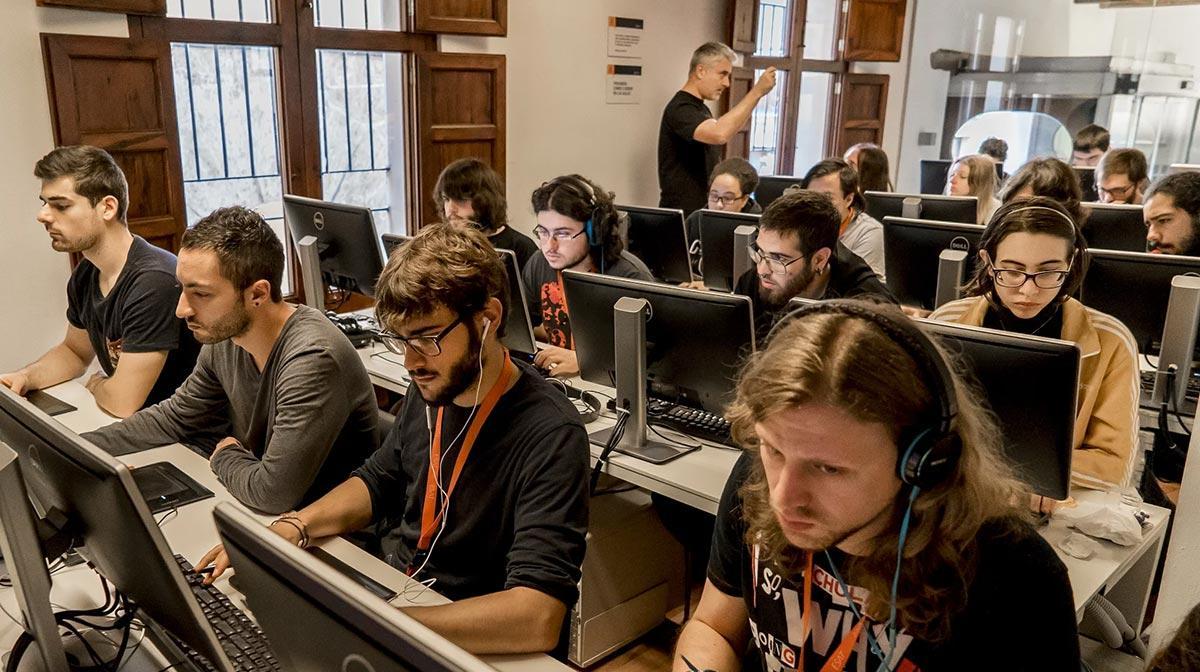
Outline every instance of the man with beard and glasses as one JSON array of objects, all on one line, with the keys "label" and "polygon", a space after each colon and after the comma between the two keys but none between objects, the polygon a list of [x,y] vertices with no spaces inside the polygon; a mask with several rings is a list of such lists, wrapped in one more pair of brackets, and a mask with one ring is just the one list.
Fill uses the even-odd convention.
[{"label": "man with beard and glasses", "polygon": [[1144,218],[1147,228],[1147,248],[1152,253],[1194,256],[1200,256],[1200,173],[1184,172],[1164,177],[1153,183],[1146,193],[1143,208]]},{"label": "man with beard and glasses", "polygon": [[1019,503],[1023,489],[1002,455],[1002,435],[970,386],[958,376],[935,341],[893,306],[841,299],[809,307],[787,321],[744,367],[727,415],[743,452],[722,494],[703,596],[678,639],[673,670],[888,670],[901,671],[1080,670],[1080,655],[1072,593],[1066,566],[1026,519]]},{"label": "man with beard and glasses", "polygon": [[230,493],[248,507],[276,514],[315,500],[343,481],[376,447],[377,408],[372,387],[360,358],[344,335],[320,311],[283,302],[280,289],[285,256],[279,239],[259,214],[242,207],[217,208],[183,235],[176,274],[183,288],[176,311],[203,345],[194,371],[172,397],[121,422],[83,435],[101,448],[118,455],[181,441],[210,454],[210,467]]},{"label": "man with beard and glasses", "polygon": [[[508,285],[498,256],[480,232],[437,223],[424,228],[412,241],[393,253],[376,285],[376,309],[386,347],[403,355],[412,383],[394,427],[380,448],[350,478],[316,502],[273,523],[270,529],[302,547],[313,539],[371,528],[383,559],[455,602],[446,605],[404,608],[407,613],[465,649],[479,654],[545,651],[556,647],[565,615],[577,599],[588,519],[588,442],[578,411],[531,366],[512,360],[501,343]],[[228,568],[228,558],[220,545],[195,564],[201,568],[215,562],[210,581]]]},{"label": "man with beard and glasses", "polygon": [[0,375],[0,382],[20,395],[81,376],[95,357],[102,368],[84,383],[102,410],[116,417],[126,417],[171,395],[192,370],[200,347],[173,311],[181,289],[174,276],[176,256],[131,233],[127,224],[128,188],[125,176],[107,151],[87,145],[55,148],[37,163],[33,174],[41,180],[41,207],[37,219],[45,228],[55,251],[79,254],[82,258],[72,273],[67,287],[67,331],[63,340],[33,363],[16,372]]},{"label": "man with beard and glasses", "polygon": [[870,295],[880,300],[896,303],[895,298],[867,263],[839,242],[839,232],[843,219],[829,196],[815,191],[801,189],[791,191],[773,202],[761,216],[756,242],[751,245],[750,256],[756,267],[746,272],[736,283],[735,293],[751,297],[753,301],[757,333],[764,337],[789,301],[795,297],[819,299]]}]

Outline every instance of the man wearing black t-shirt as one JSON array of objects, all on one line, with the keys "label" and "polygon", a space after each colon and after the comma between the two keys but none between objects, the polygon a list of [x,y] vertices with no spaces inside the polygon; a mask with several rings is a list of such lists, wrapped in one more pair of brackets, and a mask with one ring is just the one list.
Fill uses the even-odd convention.
[{"label": "man wearing black t-shirt", "polygon": [[181,288],[175,278],[176,257],[132,234],[127,226],[128,187],[123,173],[108,152],[92,146],[73,146],[54,149],[37,163],[34,173],[41,181],[42,206],[37,219],[45,228],[56,251],[81,254],[82,258],[72,273],[67,288],[67,331],[63,340],[34,363],[16,372],[0,375],[0,382],[21,395],[83,375],[93,358],[98,358],[101,371],[93,374],[85,384],[103,411],[122,418],[169,397],[193,369],[200,347],[174,312]]},{"label": "man wearing black t-shirt", "polygon": [[495,248],[511,250],[516,256],[519,268],[523,268],[530,257],[538,253],[538,246],[530,237],[515,230],[508,223],[506,198],[500,176],[488,165],[476,158],[465,158],[454,161],[445,167],[439,176],[433,192],[434,201],[438,204],[442,220],[451,224],[470,226],[481,230]]},{"label": "man wearing black t-shirt", "polygon": [[1003,460],[999,430],[952,372],[935,343],[895,307],[843,300],[819,304],[789,322],[747,363],[727,414],[745,451],[730,477],[719,505],[707,580],[699,605],[679,637],[673,670],[832,670],[925,672],[1079,670],[1080,658],[1073,597],[1066,566],[1023,517],[1018,504],[1022,487]]},{"label": "man wearing black t-shirt", "polygon": [[660,124],[658,151],[658,173],[661,193],[659,207],[680,208],[687,214],[706,206],[707,179],[721,158],[722,148],[747,123],[756,104],[774,88],[776,79],[774,66],[767,68],[745,97],[719,118],[714,119],[704,100],[718,100],[729,86],[736,53],[723,43],[709,42],[698,48],[692,55],[687,82],[667,103]]},{"label": "man wearing black t-shirt", "polygon": [[[403,354],[412,384],[394,428],[378,451],[346,481],[314,503],[275,522],[270,528],[294,543],[374,526],[383,559],[456,602],[442,606],[405,608],[410,615],[462,647],[476,653],[513,653],[551,650],[558,642],[564,616],[576,600],[588,518],[588,442],[577,411],[533,369],[510,359],[500,343],[507,282],[499,259],[479,232],[437,224],[424,228],[413,240],[393,253],[377,283],[376,308],[386,346]],[[216,560],[215,578],[229,563],[219,546],[196,564],[201,568]]]}]

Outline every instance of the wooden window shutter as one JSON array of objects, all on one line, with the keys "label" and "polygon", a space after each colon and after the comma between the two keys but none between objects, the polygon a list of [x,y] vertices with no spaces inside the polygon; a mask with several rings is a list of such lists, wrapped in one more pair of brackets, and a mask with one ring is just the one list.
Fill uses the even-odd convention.
[{"label": "wooden window shutter", "polygon": [[849,0],[849,8],[846,24],[844,60],[851,61],[899,61],[901,57],[906,6],[906,0]]},{"label": "wooden window shutter", "polygon": [[163,248],[176,252],[186,225],[183,187],[169,45],[164,41],[48,34],[41,34],[55,139],[57,145],[89,144],[107,150],[123,170],[129,184],[128,224],[132,232]]},{"label": "wooden window shutter", "polygon": [[414,18],[414,26],[417,31],[424,32],[455,34],[503,36],[507,35],[507,0],[413,0]]},{"label": "wooden window shutter", "polygon": [[[755,72],[753,68],[743,67],[735,67],[731,75],[731,84],[725,99],[725,107],[726,111],[737,101],[742,100],[753,86]],[[747,122],[739,131],[738,130],[725,146],[725,158],[739,157],[744,158],[749,157],[751,123]]]},{"label": "wooden window shutter", "polygon": [[505,56],[497,55],[420,52],[414,54],[416,69],[417,127],[417,176],[418,194],[414,199],[416,224],[438,221],[432,191],[440,172],[448,163],[461,158],[475,157],[488,164],[503,177],[505,172]]},{"label": "wooden window shutter", "polygon": [[92,11],[102,11],[141,15],[166,16],[166,0],[37,0],[37,6],[74,8]]},{"label": "wooden window shutter", "polygon": [[733,50],[747,54],[753,54],[756,50],[756,22],[759,0],[735,0],[730,5],[730,36],[729,45]]},{"label": "wooden window shutter", "polygon": [[836,129],[836,142],[830,155],[841,156],[848,147],[861,142],[882,143],[889,79],[888,75],[850,73],[843,75],[842,86]]}]

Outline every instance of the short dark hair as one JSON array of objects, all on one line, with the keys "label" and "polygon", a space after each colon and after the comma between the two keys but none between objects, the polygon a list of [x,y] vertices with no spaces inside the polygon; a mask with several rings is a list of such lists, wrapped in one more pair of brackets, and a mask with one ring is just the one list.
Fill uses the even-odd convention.
[{"label": "short dark hair", "polygon": [[1087,152],[1096,149],[1106,152],[1109,150],[1110,142],[1110,132],[1105,128],[1096,124],[1089,124],[1081,129],[1075,134],[1073,142],[1073,151]]},{"label": "short dark hair", "polygon": [[1072,167],[1057,158],[1045,157],[1031,160],[1019,168],[1006,182],[1001,198],[1002,203],[1007,203],[1026,187],[1030,188],[1033,196],[1042,196],[1050,198],[1062,204],[1078,224],[1082,225],[1088,214],[1082,205],[1083,196],[1079,178]]},{"label": "short dark hair", "polygon": [[[533,192],[531,199],[534,212],[552,211],[580,222],[592,221],[593,227],[601,238],[599,248],[592,248],[591,253],[597,266],[617,264],[625,247],[620,235],[619,214],[614,205],[615,195],[594,182],[577,174],[571,174],[558,177],[543,184]],[[602,253],[602,258],[597,256],[597,249]]]},{"label": "short dark hair", "polygon": [[989,137],[980,144],[978,151],[980,154],[984,154],[997,160],[1002,162],[1006,160],[1008,149],[1008,144],[1005,140],[995,137]]},{"label": "short dark hair", "polygon": [[239,205],[216,209],[183,234],[180,249],[209,250],[217,255],[221,274],[241,292],[259,280],[265,280],[269,283],[271,300],[276,303],[282,301],[281,286],[284,263],[283,247],[278,237],[259,213]]},{"label": "short dark hair", "polygon": [[745,159],[738,157],[733,157],[719,162],[712,171],[709,178],[709,186],[719,175],[728,174],[738,180],[742,195],[751,195],[757,187],[759,180],[759,176],[756,169]]},{"label": "short dark hair", "polygon": [[[1072,268],[1058,294],[1058,300],[1062,301],[1073,295],[1082,283],[1086,272],[1086,241],[1080,229],[1080,225],[1065,206],[1055,199],[1044,197],[1015,198],[1003,205],[991,218],[981,236],[978,247],[995,261],[999,243],[1010,234],[1021,232],[1050,235],[1065,240],[1072,253]],[[977,263],[974,275],[963,290],[966,296],[978,296],[991,294],[994,289],[994,279],[985,264]]]},{"label": "short dark hair", "polygon": [[1099,180],[1103,176],[1122,174],[1126,175],[1132,184],[1139,185],[1148,179],[1148,163],[1146,157],[1140,150],[1133,148],[1116,148],[1108,151],[1103,155],[1095,170],[1096,179]]},{"label": "short dark hair", "polygon": [[[438,223],[424,227],[412,240],[396,249],[389,259],[376,284],[376,316],[385,324],[431,313],[439,306],[444,306],[459,316],[468,317],[482,310],[491,298],[499,298],[504,310],[508,310],[508,286],[507,277],[497,252],[480,231],[454,227],[446,223]],[[496,334],[503,336],[503,318]]]},{"label": "short dark hair", "polygon": [[889,159],[883,150],[875,146],[860,148],[858,156],[857,167],[860,191],[892,191],[892,184],[890,174]]},{"label": "short dark hair", "polygon": [[126,177],[111,155],[103,149],[88,145],[76,145],[55,148],[40,159],[35,166],[33,175],[44,182],[67,176],[73,178],[75,192],[87,198],[93,207],[106,196],[113,196],[117,201],[117,220],[123,224],[127,222],[129,192]]},{"label": "short dark hair", "polygon": [[503,183],[500,177],[493,168],[478,158],[463,158],[455,161],[446,166],[440,174],[434,187],[432,195],[439,209],[439,217],[441,217],[447,200],[470,201],[476,216],[476,223],[485,231],[495,231],[507,225],[507,206]]},{"label": "short dark hair", "polygon": [[798,240],[798,246],[803,256],[808,257],[823,248],[836,249],[841,219],[830,197],[825,194],[805,189],[794,189],[789,191],[771,203],[762,214],[759,223],[761,230],[777,231],[780,235],[794,234]]},{"label": "short dark hair", "polygon": [[802,188],[808,189],[811,181],[833,174],[837,174],[839,178],[839,183],[843,196],[852,195],[851,205],[861,211],[865,206],[865,200],[860,189],[858,172],[844,160],[837,158],[828,158],[817,163],[808,170],[801,182]]},{"label": "short dark hair", "polygon": [[1165,176],[1151,184],[1144,197],[1147,201],[1154,195],[1161,194],[1172,198],[1174,207],[1184,210],[1192,219],[1193,230],[1194,234],[1200,234],[1200,172],[1192,172],[1188,171]]}]

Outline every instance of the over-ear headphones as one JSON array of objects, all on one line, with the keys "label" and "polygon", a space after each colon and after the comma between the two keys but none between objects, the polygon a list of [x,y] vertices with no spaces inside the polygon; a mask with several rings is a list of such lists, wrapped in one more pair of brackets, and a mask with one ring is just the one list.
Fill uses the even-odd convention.
[{"label": "over-ear headphones", "polygon": [[594,393],[569,386],[559,379],[548,377],[545,379],[553,386],[557,388],[572,402],[579,414],[581,422],[586,425],[598,419],[606,404]]},{"label": "over-ear headphones", "polygon": [[587,217],[584,226],[587,242],[591,248],[603,247],[608,232],[608,219],[596,196],[595,189],[586,179],[575,175],[566,175],[555,179],[550,183],[557,187],[567,188],[586,203]]},{"label": "over-ear headphones", "polygon": [[776,323],[767,336],[767,346],[785,323],[811,316],[824,314],[843,315],[868,321],[884,332],[910,355],[921,370],[937,407],[936,414],[915,423],[900,434],[898,445],[897,475],[903,483],[924,490],[937,486],[954,473],[962,450],[961,437],[952,427],[957,413],[953,379],[948,365],[929,335],[908,319],[897,319],[862,302],[842,300],[828,300],[802,307],[787,314]]}]

